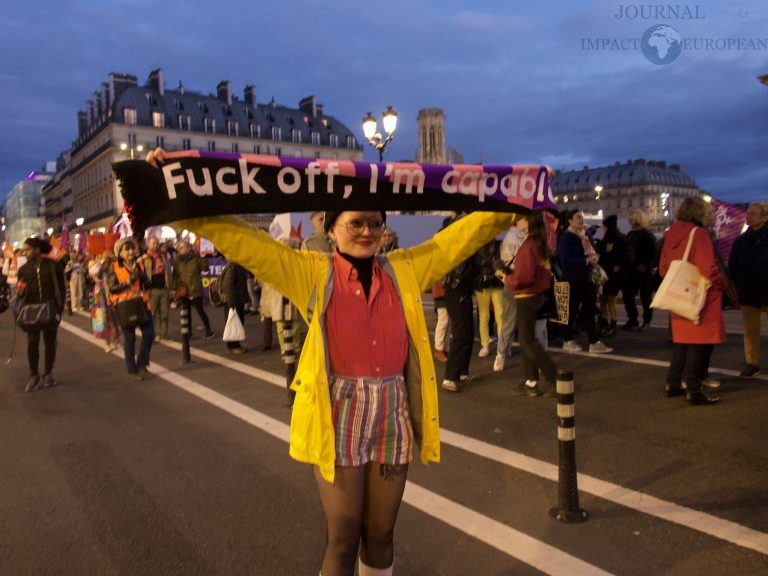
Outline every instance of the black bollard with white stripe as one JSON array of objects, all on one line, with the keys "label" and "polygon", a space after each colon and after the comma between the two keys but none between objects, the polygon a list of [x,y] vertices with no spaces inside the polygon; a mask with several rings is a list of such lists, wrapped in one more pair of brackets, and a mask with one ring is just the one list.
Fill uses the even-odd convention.
[{"label": "black bollard with white stripe", "polygon": [[579,507],[579,501],[575,452],[574,384],[572,371],[558,370],[556,384],[557,398],[558,433],[559,455],[558,482],[559,486],[558,495],[558,506],[549,512],[559,521],[569,523],[576,523],[585,521],[588,517],[588,513]]},{"label": "black bollard with white stripe", "polygon": [[283,346],[281,354],[286,366],[287,405],[292,407],[296,393],[290,387],[296,372],[296,364],[295,329],[296,323],[293,317],[293,308],[288,298],[282,297],[283,322],[282,326]]},{"label": "black bollard with white stripe", "polygon": [[181,304],[180,317],[180,323],[182,346],[182,364],[187,364],[191,363],[190,345],[191,331],[191,309],[182,302]]}]

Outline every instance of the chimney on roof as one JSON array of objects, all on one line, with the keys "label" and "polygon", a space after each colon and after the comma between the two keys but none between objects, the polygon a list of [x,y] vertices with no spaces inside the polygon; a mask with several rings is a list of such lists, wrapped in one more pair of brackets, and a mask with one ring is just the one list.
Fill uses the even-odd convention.
[{"label": "chimney on roof", "polygon": [[164,81],[162,69],[158,68],[150,72],[147,83],[147,86],[151,89],[159,93],[160,96],[164,95]]},{"label": "chimney on roof", "polygon": [[86,133],[88,125],[87,119],[87,115],[85,111],[79,111],[77,114],[78,136],[82,136]]},{"label": "chimney on roof", "polygon": [[247,104],[253,107],[257,107],[256,94],[256,90],[255,86],[249,84],[245,86],[244,93],[244,99]]},{"label": "chimney on roof", "polygon": [[656,165],[657,168],[666,169],[666,161],[658,161],[657,160]]},{"label": "chimney on roof", "polygon": [[315,97],[312,95],[304,98],[299,102],[299,109],[306,114],[312,117],[317,117],[317,109]]},{"label": "chimney on roof", "polygon": [[324,114],[324,108],[323,104],[319,103],[316,103],[316,110],[317,116],[323,116]]},{"label": "chimney on roof", "polygon": [[680,172],[681,168],[680,164],[670,164],[669,169],[678,172]]},{"label": "chimney on roof", "polygon": [[583,167],[583,171],[587,171],[589,170],[589,166],[588,165],[584,165]]},{"label": "chimney on roof", "polygon": [[109,87],[110,101],[113,105],[118,100],[125,90],[131,87],[137,86],[137,77],[133,75],[114,73],[115,72],[109,74],[108,81]]},{"label": "chimney on roof", "polygon": [[229,105],[233,104],[232,103],[232,97],[230,85],[230,81],[221,81],[217,86],[217,99],[222,102],[224,102]]}]

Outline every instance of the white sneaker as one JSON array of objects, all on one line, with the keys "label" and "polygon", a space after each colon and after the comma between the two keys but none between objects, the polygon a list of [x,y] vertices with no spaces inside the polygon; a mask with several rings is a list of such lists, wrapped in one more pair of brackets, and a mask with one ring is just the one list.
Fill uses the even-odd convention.
[{"label": "white sneaker", "polygon": [[446,390],[454,392],[458,392],[459,390],[458,386],[456,382],[451,380],[444,380],[442,383],[441,387]]},{"label": "white sneaker", "polygon": [[482,358],[488,356],[489,354],[489,347],[487,346],[483,346],[479,351],[478,356]]},{"label": "white sneaker", "polygon": [[497,354],[494,361],[493,367],[493,371],[496,372],[500,372],[504,370],[505,364],[505,358],[503,355],[499,355]]},{"label": "white sneaker", "polygon": [[580,352],[583,350],[582,349],[576,342],[572,340],[567,340],[563,345],[563,351],[568,352]]},{"label": "white sneaker", "polygon": [[589,349],[589,353],[609,353],[613,351],[613,349],[604,345],[601,341],[598,341],[593,344],[590,344]]}]

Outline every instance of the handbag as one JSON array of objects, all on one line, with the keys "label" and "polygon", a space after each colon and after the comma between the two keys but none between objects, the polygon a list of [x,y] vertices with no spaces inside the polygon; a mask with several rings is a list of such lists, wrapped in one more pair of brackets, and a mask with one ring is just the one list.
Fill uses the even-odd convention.
[{"label": "handbag", "polygon": [[228,314],[227,322],[226,323],[223,334],[223,341],[228,342],[239,342],[245,340],[245,331],[243,325],[235,308],[230,308]]},{"label": "handbag", "polygon": [[48,302],[36,304],[26,304],[22,305],[16,320],[19,327],[25,331],[34,330],[43,328],[51,322],[52,316],[50,306]]},{"label": "handbag", "polygon": [[604,269],[598,264],[596,264],[591,267],[590,274],[590,280],[594,286],[601,286],[608,280],[608,276]]},{"label": "handbag", "polygon": [[[52,310],[49,302],[44,302],[40,303],[32,303],[30,304],[22,303],[16,316],[17,325],[24,331],[37,330],[41,330],[51,323],[54,318],[54,314]],[[38,293],[41,300],[43,294],[40,270],[40,266],[37,266],[36,272],[38,287]]]},{"label": "handbag", "polygon": [[148,312],[147,305],[141,297],[118,301],[116,308],[120,326],[123,328],[133,328],[145,324],[148,320]]},{"label": "handbag", "polygon": [[688,261],[691,246],[696,228],[692,228],[682,260],[676,260],[672,261],[651,304],[652,308],[667,310],[687,319],[697,325],[700,320],[700,313],[705,303],[707,291],[711,285],[710,281],[701,274],[696,266]]}]

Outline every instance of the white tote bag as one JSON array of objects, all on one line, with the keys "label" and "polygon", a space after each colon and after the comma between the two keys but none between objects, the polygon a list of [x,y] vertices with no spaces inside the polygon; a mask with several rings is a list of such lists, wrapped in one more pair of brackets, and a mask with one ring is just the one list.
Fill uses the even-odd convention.
[{"label": "white tote bag", "polygon": [[223,334],[223,341],[228,342],[239,342],[245,340],[245,333],[243,325],[235,308],[230,308],[227,320]]},{"label": "white tote bag", "polygon": [[711,282],[701,274],[696,266],[688,261],[689,254],[696,229],[694,226],[689,235],[688,242],[682,260],[675,260],[671,262],[668,270],[651,304],[652,308],[670,311],[697,324],[700,320],[700,313],[704,305]]}]

